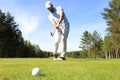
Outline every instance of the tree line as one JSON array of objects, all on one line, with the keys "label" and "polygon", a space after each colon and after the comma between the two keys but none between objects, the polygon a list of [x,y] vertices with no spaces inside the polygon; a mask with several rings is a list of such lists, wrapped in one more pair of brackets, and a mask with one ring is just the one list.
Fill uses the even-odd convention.
[{"label": "tree line", "polygon": [[103,17],[106,21],[106,22],[109,27],[107,29],[108,33],[105,37],[104,39],[104,43],[103,48],[104,48],[103,51],[104,51],[106,55],[106,59],[107,57],[111,58],[109,57],[115,58],[113,57],[118,58],[120,57],[120,0],[112,0],[109,4],[109,8],[105,8],[104,11],[106,12],[102,13]]},{"label": "tree line", "polygon": [[[83,32],[83,36],[80,39],[80,44],[79,48],[82,50],[78,51],[75,51],[69,52],[65,55],[68,57],[77,58],[119,58],[120,56],[120,0],[111,0],[109,3],[109,8],[104,8],[104,12],[100,14],[104,17],[102,18],[105,19],[106,23],[108,26],[106,30],[107,34],[105,36],[103,40],[101,36],[97,31],[95,31],[92,33],[91,33],[87,31]],[[8,12],[9,13],[3,13],[1,9],[0,12],[0,57],[39,57],[43,58],[46,57],[50,57],[52,53],[53,52],[46,51],[42,51],[39,46],[40,45],[33,44],[28,40],[24,40],[23,35],[22,37],[22,32],[20,31],[18,27],[19,25],[14,21],[14,17]]]},{"label": "tree line", "polygon": [[22,37],[22,32],[20,31],[18,27],[19,25],[14,21],[14,17],[12,16],[11,15],[8,11],[8,13],[3,13],[1,9],[0,12],[0,57],[4,58],[7,57],[41,57],[41,58],[45,57],[49,57],[49,56],[51,53],[52,52],[42,51],[38,45],[33,44],[29,41],[28,40],[24,40],[23,35]]}]

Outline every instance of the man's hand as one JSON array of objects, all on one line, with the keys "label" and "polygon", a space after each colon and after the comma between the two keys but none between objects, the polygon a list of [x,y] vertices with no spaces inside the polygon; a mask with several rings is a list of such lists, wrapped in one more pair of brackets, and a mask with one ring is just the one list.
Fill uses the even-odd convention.
[{"label": "man's hand", "polygon": [[52,26],[56,29],[59,29],[59,23],[56,23],[53,19],[51,22]]},{"label": "man's hand", "polygon": [[59,26],[56,26],[56,29],[59,29]]},{"label": "man's hand", "polygon": [[58,29],[59,29],[59,23],[57,23],[55,28]]}]

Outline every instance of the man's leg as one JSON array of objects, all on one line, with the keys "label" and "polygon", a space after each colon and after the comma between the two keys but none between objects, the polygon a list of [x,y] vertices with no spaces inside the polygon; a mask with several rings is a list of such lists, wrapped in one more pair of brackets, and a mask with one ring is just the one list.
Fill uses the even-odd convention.
[{"label": "man's leg", "polygon": [[62,52],[60,56],[61,58],[65,59],[65,54],[67,50],[67,40],[69,32],[69,25],[65,25],[65,26],[62,30]]},{"label": "man's leg", "polygon": [[55,32],[55,38],[54,49],[53,54],[56,59],[57,57],[57,52],[59,45],[59,44],[61,40],[61,36],[62,32],[61,34],[61,29],[57,29]]},{"label": "man's leg", "polygon": [[60,56],[61,57],[65,57],[65,55],[67,48],[67,39],[62,39],[62,52]]}]

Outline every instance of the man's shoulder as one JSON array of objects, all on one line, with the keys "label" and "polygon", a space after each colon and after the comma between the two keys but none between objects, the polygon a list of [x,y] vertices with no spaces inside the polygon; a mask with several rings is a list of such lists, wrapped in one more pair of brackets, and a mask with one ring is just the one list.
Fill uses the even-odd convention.
[{"label": "man's shoulder", "polygon": [[63,12],[63,8],[61,6],[57,6],[59,7],[56,7],[57,11],[57,13]]},{"label": "man's shoulder", "polygon": [[56,9],[62,9],[62,6],[57,6]]}]

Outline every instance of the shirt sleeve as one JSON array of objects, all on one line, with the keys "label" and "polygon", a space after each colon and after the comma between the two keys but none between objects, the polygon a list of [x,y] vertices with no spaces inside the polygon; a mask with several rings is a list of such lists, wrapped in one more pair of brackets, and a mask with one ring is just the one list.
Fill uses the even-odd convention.
[{"label": "shirt sleeve", "polygon": [[50,14],[48,17],[48,18],[51,22],[53,19],[52,15]]},{"label": "shirt sleeve", "polygon": [[64,12],[62,7],[60,6],[58,6],[57,9],[57,14],[62,13],[60,12]]}]

